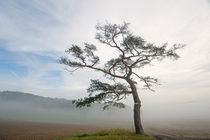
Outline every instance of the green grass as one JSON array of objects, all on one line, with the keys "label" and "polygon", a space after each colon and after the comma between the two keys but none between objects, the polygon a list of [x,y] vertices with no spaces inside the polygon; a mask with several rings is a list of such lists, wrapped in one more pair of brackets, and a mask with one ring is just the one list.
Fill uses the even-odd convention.
[{"label": "green grass", "polygon": [[153,137],[144,135],[136,135],[133,130],[117,129],[114,129],[110,130],[102,130],[96,133],[92,134],[82,134],[71,137],[69,137],[61,139],[56,139],[59,140],[156,140]]}]

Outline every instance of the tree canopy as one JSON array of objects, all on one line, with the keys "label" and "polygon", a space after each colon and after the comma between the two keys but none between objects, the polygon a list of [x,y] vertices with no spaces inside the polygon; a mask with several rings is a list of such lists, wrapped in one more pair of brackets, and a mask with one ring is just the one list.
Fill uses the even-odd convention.
[{"label": "tree canopy", "polygon": [[139,81],[144,83],[144,88],[154,91],[151,86],[158,84],[158,79],[148,76],[143,76],[136,73],[135,69],[141,68],[155,60],[160,61],[167,57],[175,60],[179,58],[179,55],[175,52],[179,49],[185,46],[182,44],[175,44],[170,47],[169,48],[167,42],[160,46],[147,42],[142,38],[130,32],[129,28],[129,23],[124,22],[122,25],[112,24],[107,22],[105,25],[96,24],[96,28],[97,32],[96,34],[96,38],[99,42],[108,46],[109,47],[117,49],[119,53],[117,58],[112,58],[103,65],[100,64],[100,58],[94,53],[97,51],[97,47],[94,44],[84,43],[84,47],[80,47],[77,45],[72,45],[66,52],[75,58],[71,59],[67,57],[61,57],[60,62],[74,69],[70,72],[72,72],[80,68],[87,68],[102,72],[106,75],[104,76],[114,81],[112,83],[108,83],[102,82],[98,80],[91,80],[90,86],[87,90],[89,96],[82,99],[74,100],[73,103],[75,103],[77,107],[89,106],[94,102],[105,103],[104,109],[108,107],[109,104],[120,107],[125,107],[119,100],[125,99],[129,95],[133,93],[130,86],[128,83],[116,82],[116,79],[121,79],[123,80],[130,79],[136,84],[137,82],[133,80],[135,76]]}]

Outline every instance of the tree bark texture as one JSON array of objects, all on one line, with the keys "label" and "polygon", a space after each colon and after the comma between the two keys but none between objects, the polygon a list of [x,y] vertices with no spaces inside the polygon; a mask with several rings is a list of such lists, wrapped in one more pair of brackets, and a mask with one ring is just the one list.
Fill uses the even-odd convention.
[{"label": "tree bark texture", "polygon": [[141,106],[141,102],[138,95],[137,90],[135,85],[131,79],[127,79],[127,81],[131,87],[132,91],[133,98],[134,102],[134,122],[136,134],[144,134],[144,132],[141,121],[140,110]]}]

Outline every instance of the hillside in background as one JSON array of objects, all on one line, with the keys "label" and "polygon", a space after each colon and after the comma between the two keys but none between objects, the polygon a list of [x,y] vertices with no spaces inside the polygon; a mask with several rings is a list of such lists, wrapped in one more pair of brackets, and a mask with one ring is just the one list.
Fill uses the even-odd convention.
[{"label": "hillside in background", "polygon": [[4,92],[0,92],[0,101],[3,102],[11,103],[28,104],[26,105],[34,107],[34,109],[39,108],[51,109],[55,109],[68,110],[75,109],[75,106],[73,105],[71,100],[62,99],[54,98],[44,97],[31,94],[27,93],[20,92],[8,91],[2,91]]},{"label": "hillside in background", "polygon": [[132,121],[132,109],[128,106],[124,109],[119,109],[115,107],[112,107],[108,110],[103,111],[103,105],[99,104],[93,104],[91,107],[77,108],[73,105],[71,100],[62,99],[45,97],[35,95],[26,93],[9,91],[0,92],[0,119],[17,120],[37,121],[42,122],[49,122],[64,123],[87,124],[91,124],[96,125],[101,122],[127,122]]}]

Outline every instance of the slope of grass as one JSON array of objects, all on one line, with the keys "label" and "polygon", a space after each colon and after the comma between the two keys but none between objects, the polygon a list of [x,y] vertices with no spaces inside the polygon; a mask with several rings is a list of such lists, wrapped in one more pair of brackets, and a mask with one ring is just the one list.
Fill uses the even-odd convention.
[{"label": "slope of grass", "polygon": [[113,129],[111,130],[103,130],[93,134],[82,134],[71,137],[69,137],[61,139],[55,139],[58,140],[156,140],[153,137],[144,135],[137,135],[133,132],[135,131],[130,130],[120,129]]}]

